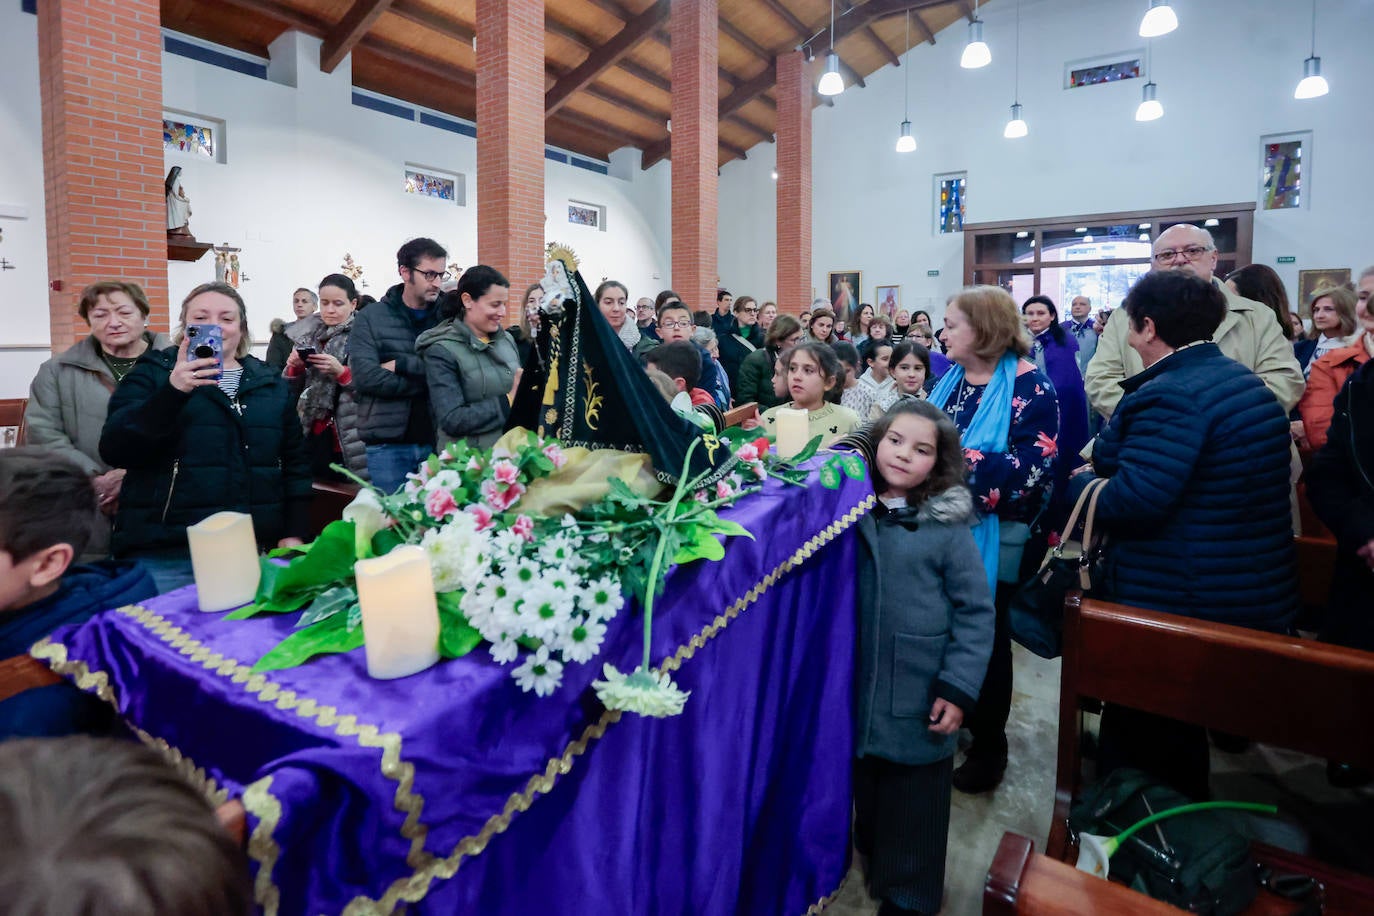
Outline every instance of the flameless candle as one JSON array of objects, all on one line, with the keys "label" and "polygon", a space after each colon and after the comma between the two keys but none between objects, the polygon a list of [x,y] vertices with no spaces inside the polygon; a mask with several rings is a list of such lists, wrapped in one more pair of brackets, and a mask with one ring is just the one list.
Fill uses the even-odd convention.
[{"label": "flameless candle", "polygon": [[422,547],[408,545],[395,548],[382,557],[357,561],[355,571],[369,676],[379,679],[401,678],[428,668],[438,661],[439,619],[429,559]]},{"label": "flameless candle", "polygon": [[787,459],[802,451],[810,439],[808,413],[805,409],[779,407],[774,414],[776,429],[776,446],[779,457]]},{"label": "flameless candle", "polygon": [[258,588],[261,573],[257,547],[251,515],[223,510],[186,529],[200,610],[204,612],[218,612],[240,607],[252,601]]}]

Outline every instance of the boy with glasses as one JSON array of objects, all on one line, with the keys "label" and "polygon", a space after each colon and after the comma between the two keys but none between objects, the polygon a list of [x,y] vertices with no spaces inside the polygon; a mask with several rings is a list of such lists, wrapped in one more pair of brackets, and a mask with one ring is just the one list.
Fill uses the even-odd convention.
[{"label": "boy with glasses", "polygon": [[665,302],[658,312],[657,327],[661,340],[665,343],[684,341],[691,343],[702,357],[702,371],[696,386],[710,394],[717,407],[723,410],[729,409],[729,398],[722,383],[721,374],[714,360],[704,348],[692,341],[696,326],[690,309],[678,299]]}]

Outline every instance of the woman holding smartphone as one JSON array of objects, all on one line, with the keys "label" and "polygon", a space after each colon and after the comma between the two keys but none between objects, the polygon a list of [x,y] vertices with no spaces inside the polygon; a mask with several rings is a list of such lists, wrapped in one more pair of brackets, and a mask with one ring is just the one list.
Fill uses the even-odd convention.
[{"label": "woman holding smartphone", "polygon": [[287,360],[284,374],[289,379],[305,379],[306,386],[297,404],[312,474],[315,480],[334,481],[347,479],[331,465],[341,465],[364,480],[368,479],[365,448],[358,431],[356,401],[352,384],[352,375],[347,365],[349,336],[358,299],[354,282],[343,274],[331,274],[322,279],[319,286],[320,323],[298,339]]},{"label": "woman holding smartphone", "polygon": [[182,304],[174,348],[147,351],[112,396],[100,441],[100,455],[109,464],[127,469],[113,531],[112,547],[115,557],[135,557],[145,562],[162,593],[193,582],[185,528],[223,510],[250,513],[260,547],[299,545],[309,533],[308,512],[312,489],[300,423],[281,374],[251,355],[244,302],[235,288],[223,283],[207,283],[193,289]]}]

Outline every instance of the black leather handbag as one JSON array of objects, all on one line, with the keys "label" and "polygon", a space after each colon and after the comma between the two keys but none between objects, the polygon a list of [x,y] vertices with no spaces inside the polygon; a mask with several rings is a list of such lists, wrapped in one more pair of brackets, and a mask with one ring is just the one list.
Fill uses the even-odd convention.
[{"label": "black leather handbag", "polygon": [[[1097,498],[1108,479],[1096,478],[1088,483],[1079,497],[1065,526],[1061,542],[1048,550],[1041,565],[1034,575],[1018,588],[1009,605],[1009,625],[1012,638],[1034,654],[1047,659],[1058,658],[1062,653],[1063,606],[1067,593],[1075,588],[1089,593],[1097,583],[1104,545],[1100,532],[1093,529]],[[1082,536],[1076,538],[1082,516]]]}]

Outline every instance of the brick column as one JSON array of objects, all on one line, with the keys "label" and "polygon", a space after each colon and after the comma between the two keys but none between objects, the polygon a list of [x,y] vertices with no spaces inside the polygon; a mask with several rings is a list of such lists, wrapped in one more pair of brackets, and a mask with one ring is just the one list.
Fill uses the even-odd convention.
[{"label": "brick column", "polygon": [[717,0],[674,0],[670,13],[672,90],[671,174],[672,178],[672,286],[692,309],[714,310],[718,276],[718,42],[719,24]]},{"label": "brick column", "polygon": [[811,269],[812,249],[812,91],[809,68],[800,50],[777,56],[777,108],[776,127],[777,149],[777,290],[779,311],[795,315],[807,313],[812,297]]},{"label": "brick column", "polygon": [[[476,0],[477,50],[476,95],[477,149],[478,261],[502,271],[517,292],[543,275],[545,234],[544,165],[544,0]],[[455,252],[454,258],[466,266],[470,260]]]},{"label": "brick column", "polygon": [[65,349],[90,332],[74,309],[83,286],[102,279],[127,279],[141,284],[153,305],[151,326],[158,331],[168,329],[166,219],[161,122],[161,42],[159,0],[44,0],[38,5],[51,342],[55,353]]}]

